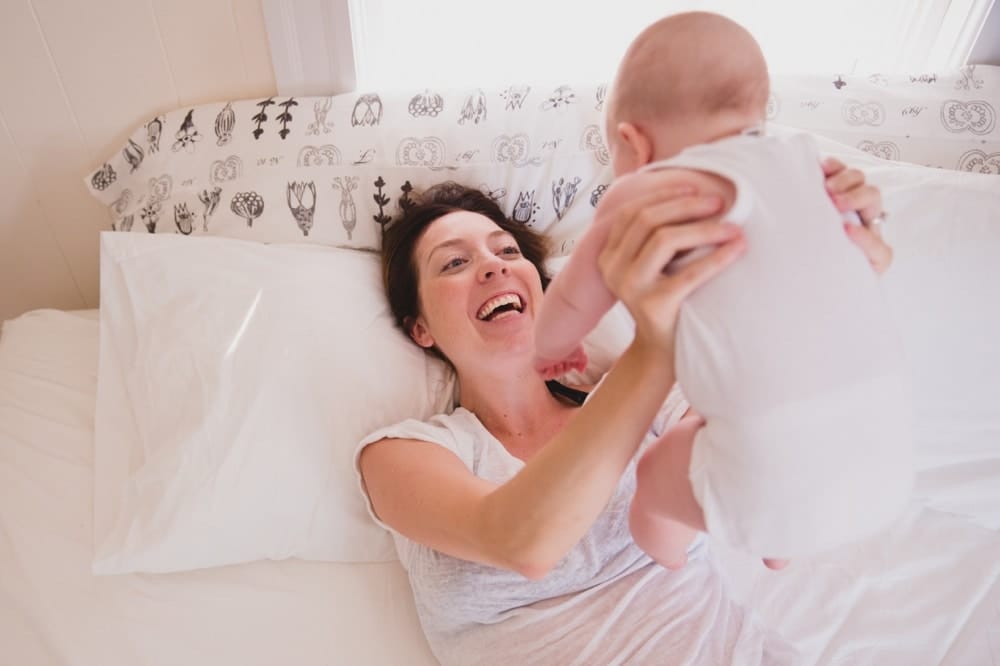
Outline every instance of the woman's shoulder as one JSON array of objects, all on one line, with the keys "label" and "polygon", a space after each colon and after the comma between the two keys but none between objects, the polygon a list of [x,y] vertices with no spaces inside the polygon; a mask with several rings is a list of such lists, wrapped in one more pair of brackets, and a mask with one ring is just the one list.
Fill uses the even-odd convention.
[{"label": "woman's shoulder", "polygon": [[465,409],[459,407],[451,412],[437,414],[425,419],[411,418],[379,429],[371,433],[360,441],[357,451],[358,455],[367,446],[385,440],[392,440],[401,445],[407,442],[425,442],[442,446],[459,456],[467,466],[472,467],[474,460],[475,436],[475,417]]}]

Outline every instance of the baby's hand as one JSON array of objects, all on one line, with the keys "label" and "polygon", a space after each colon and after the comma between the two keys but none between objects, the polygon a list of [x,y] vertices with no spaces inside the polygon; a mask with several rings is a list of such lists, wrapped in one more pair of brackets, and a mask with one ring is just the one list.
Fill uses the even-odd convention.
[{"label": "baby's hand", "polygon": [[588,359],[582,345],[578,345],[576,349],[567,357],[559,361],[551,361],[537,357],[535,363],[535,368],[542,376],[545,380],[549,380],[557,378],[573,370],[581,372],[587,367]]}]

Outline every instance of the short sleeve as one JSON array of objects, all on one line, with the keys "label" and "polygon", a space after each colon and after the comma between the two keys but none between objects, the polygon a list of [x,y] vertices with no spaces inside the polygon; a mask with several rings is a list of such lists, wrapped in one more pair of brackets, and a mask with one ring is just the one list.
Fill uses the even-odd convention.
[{"label": "short sleeve", "polygon": [[[355,451],[353,462],[360,492],[364,498],[366,507],[371,518],[380,526],[390,531],[391,527],[382,522],[374,512],[360,468],[360,457],[363,450],[369,445],[384,439],[419,440],[439,445],[457,455],[471,471],[474,465],[474,443],[471,437],[465,436],[456,430],[452,422],[456,415],[438,415],[426,421],[409,419],[373,432],[360,441]],[[406,446],[406,442],[401,442],[397,445]]]}]

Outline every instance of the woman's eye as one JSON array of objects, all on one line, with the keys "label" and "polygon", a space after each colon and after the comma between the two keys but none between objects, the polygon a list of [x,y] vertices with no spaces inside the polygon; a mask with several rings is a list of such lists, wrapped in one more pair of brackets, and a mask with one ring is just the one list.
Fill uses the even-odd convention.
[{"label": "woman's eye", "polygon": [[509,255],[519,255],[520,251],[518,247],[513,245],[511,246],[507,246],[502,249],[502,254]]},{"label": "woman's eye", "polygon": [[456,257],[447,262],[443,267],[443,270],[447,270],[455,268],[461,265],[464,263],[462,258]]}]

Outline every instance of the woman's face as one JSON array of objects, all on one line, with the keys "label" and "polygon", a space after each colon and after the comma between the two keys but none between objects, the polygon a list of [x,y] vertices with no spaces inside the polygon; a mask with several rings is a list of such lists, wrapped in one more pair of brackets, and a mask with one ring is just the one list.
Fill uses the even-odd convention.
[{"label": "woman's face", "polygon": [[416,245],[414,257],[418,279],[419,314],[411,329],[412,338],[423,347],[435,346],[460,370],[469,360],[479,364],[497,357],[485,355],[501,353],[508,363],[510,353],[521,352],[530,357],[534,350],[533,324],[542,296],[541,280],[535,266],[522,255],[514,238],[486,217],[477,213],[458,211],[439,218],[428,227]]}]

